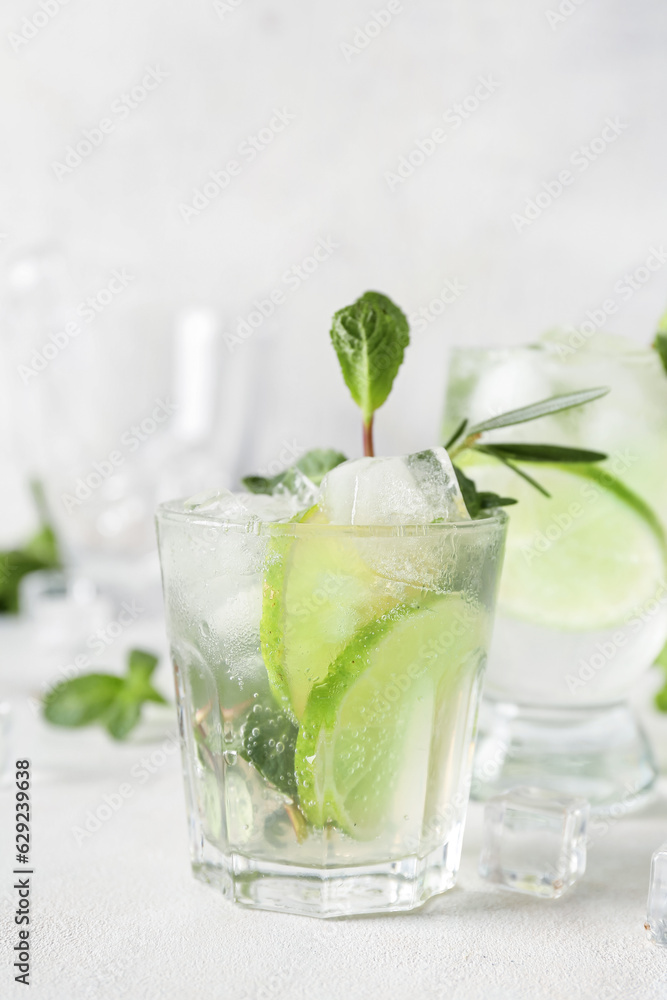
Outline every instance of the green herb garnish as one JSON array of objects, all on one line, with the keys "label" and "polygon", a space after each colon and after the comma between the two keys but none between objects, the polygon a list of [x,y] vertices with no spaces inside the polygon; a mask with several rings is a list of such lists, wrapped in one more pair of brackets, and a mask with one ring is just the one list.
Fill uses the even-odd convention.
[{"label": "green herb garnish", "polygon": [[[667,329],[663,332],[658,332],[654,341],[653,346],[658,353],[666,373],[667,373]],[[667,324],[667,315],[663,321],[663,322]]]},{"label": "green herb garnish", "polygon": [[667,373],[667,311],[662,316],[658,324],[654,340],[652,346],[657,352],[661,360],[665,373]]},{"label": "green herb garnish", "polygon": [[17,613],[19,609],[19,585],[24,576],[34,571],[61,569],[62,565],[56,536],[50,521],[42,486],[37,482],[33,482],[30,487],[39,515],[41,526],[37,533],[21,548],[0,552],[0,613]]},{"label": "green herb garnish", "polygon": [[667,713],[667,643],[658,656],[655,662],[656,666],[662,669],[665,675],[665,683],[655,696],[654,702],[657,708],[662,712]]},{"label": "green herb garnish", "polygon": [[[373,425],[375,412],[388,398],[409,342],[409,324],[402,310],[386,296],[369,290],[353,303],[334,314],[330,335],[340,363],[344,380],[362,413],[364,455],[374,456]],[[472,426],[464,418],[445,445],[451,459],[467,451],[476,451],[498,460],[546,496],[551,495],[534,477],[516,463],[596,463],[608,457],[602,452],[556,445],[485,441],[482,436],[487,432],[524,423],[591,402],[607,394],[610,389],[601,387],[555,396],[493,417]],[[275,477],[248,476],[241,481],[247,490],[257,493],[273,493],[280,487],[291,489],[297,469],[319,486],[324,474],[345,460],[345,456],[333,450],[313,450]],[[517,503],[515,499],[487,491],[478,491],[473,481],[454,463],[454,468],[468,513],[474,518],[485,510]]]},{"label": "green herb garnish", "polygon": [[149,652],[135,649],[129,652],[127,673],[123,677],[104,673],[86,674],[61,683],[50,690],[44,699],[43,706],[44,717],[53,724],[68,727],[80,727],[95,723],[102,725],[114,739],[124,740],[139,720],[144,702],[150,701],[162,704],[168,704],[165,698],[152,686],[150,680],[159,659]]},{"label": "green herb garnish", "polygon": [[387,399],[409,343],[409,326],[406,316],[387,296],[370,290],[353,303],[334,314],[330,335],[340,363],[344,380],[354,400],[362,411],[364,452],[366,456],[374,456],[373,433],[374,414]]},{"label": "green herb garnish", "polygon": [[295,800],[297,799],[297,788],[294,770],[295,751],[298,728],[283,710],[272,699],[268,704],[256,703],[253,707],[243,728],[243,743],[242,756],[249,762],[272,784],[282,792]]},{"label": "green herb garnish", "polygon": [[[572,464],[582,463],[591,464],[605,460],[607,455],[601,452],[558,445],[506,442],[485,443],[482,439],[485,432],[528,422],[587,403],[606,395],[610,391],[606,386],[551,397],[533,404],[506,412],[470,427],[467,419],[463,420],[446,444],[451,460],[466,451],[474,451],[494,458],[513,471],[546,497],[550,496],[547,490],[531,475],[514,463],[519,462],[529,463]],[[455,471],[470,515],[474,517],[485,509],[517,502],[509,498],[499,498],[496,494],[477,492],[474,483],[454,464]]]},{"label": "green herb garnish", "polygon": [[242,479],[243,486],[250,492],[257,494],[273,494],[278,487],[290,488],[294,480],[294,470],[298,470],[312,482],[315,486],[319,486],[325,474],[343,462],[347,460],[345,455],[332,449],[314,449],[306,453],[291,466],[272,477],[254,476],[248,476]]}]

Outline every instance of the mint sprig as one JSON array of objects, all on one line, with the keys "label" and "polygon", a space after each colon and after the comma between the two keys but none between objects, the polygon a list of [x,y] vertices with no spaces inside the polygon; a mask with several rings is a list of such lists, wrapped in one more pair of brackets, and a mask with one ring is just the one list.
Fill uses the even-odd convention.
[{"label": "mint sprig", "polygon": [[43,704],[43,713],[46,720],[56,725],[67,727],[80,727],[95,723],[102,725],[115,740],[124,740],[139,720],[144,703],[150,701],[162,704],[168,704],[167,700],[151,685],[151,678],[158,661],[157,657],[146,651],[135,649],[129,652],[127,673],[123,677],[105,673],[86,674],[58,684],[46,694]]},{"label": "mint sprig", "polygon": [[55,532],[51,524],[42,486],[36,481],[31,484],[31,490],[39,516],[41,526],[35,535],[20,548],[0,552],[0,613],[17,613],[19,609],[19,585],[24,576],[39,570],[51,570],[63,568]]},{"label": "mint sprig", "polygon": [[487,491],[478,491],[474,483],[457,465],[453,466],[465,505],[472,519],[477,517],[486,510],[516,504],[518,500],[511,498],[503,497],[493,492]]},{"label": "mint sprig", "polygon": [[368,291],[353,303],[334,314],[330,335],[340,363],[344,380],[354,400],[362,411],[364,455],[374,456],[373,429],[374,414],[387,399],[409,343],[409,326],[406,316],[388,297],[378,292]]}]

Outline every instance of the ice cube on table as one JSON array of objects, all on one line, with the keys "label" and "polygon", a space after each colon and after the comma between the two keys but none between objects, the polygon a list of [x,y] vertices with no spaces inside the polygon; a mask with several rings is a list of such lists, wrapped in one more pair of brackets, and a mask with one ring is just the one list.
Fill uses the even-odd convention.
[{"label": "ice cube on table", "polygon": [[519,892],[550,898],[559,898],[584,874],[586,865],[586,833],[590,807],[586,799],[565,797],[560,793],[533,787],[519,786],[489,800],[485,806],[483,846],[478,870],[483,878]]},{"label": "ice cube on table", "polygon": [[322,482],[320,505],[330,523],[345,525],[405,525],[469,519],[468,514],[449,455],[443,447],[403,457],[364,458],[343,463],[327,473]]},{"label": "ice cube on table", "polygon": [[651,862],[649,890],[645,928],[650,940],[659,945],[667,946],[667,841],[653,853]]}]

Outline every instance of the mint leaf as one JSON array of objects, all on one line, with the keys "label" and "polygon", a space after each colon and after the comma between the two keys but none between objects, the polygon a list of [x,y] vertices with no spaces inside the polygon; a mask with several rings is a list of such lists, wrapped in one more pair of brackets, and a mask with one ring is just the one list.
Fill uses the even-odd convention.
[{"label": "mint leaf", "polygon": [[0,613],[7,613],[16,614],[19,609],[19,585],[24,576],[34,571],[47,568],[43,562],[30,555],[24,550],[12,550],[10,551],[0,552]]},{"label": "mint leaf", "polygon": [[50,524],[43,489],[40,483],[32,482],[31,488],[42,526],[38,532],[20,549],[0,552],[0,613],[17,613],[19,609],[18,595],[20,582],[27,574],[40,570],[62,568],[56,536]]},{"label": "mint leaf", "polygon": [[663,668],[667,674],[667,642],[656,659],[655,664]]},{"label": "mint leaf", "polygon": [[128,658],[128,674],[131,679],[137,679],[147,683],[158,663],[158,657],[148,652],[142,650],[134,649],[130,651]]},{"label": "mint leaf", "polygon": [[478,517],[483,511],[497,507],[511,505],[517,503],[516,499],[504,497],[489,491],[478,491],[474,482],[457,466],[453,465],[454,471],[468,512],[472,518]]},{"label": "mint leaf", "polygon": [[104,725],[111,736],[117,740],[124,740],[140,719],[142,704],[141,700],[137,700],[128,689],[124,688],[110,706],[103,719]]},{"label": "mint leaf", "polygon": [[57,685],[46,696],[43,703],[44,717],[52,724],[69,727],[76,727],[96,723],[103,725],[114,739],[123,740],[140,719],[143,704],[147,701],[167,704],[166,700],[149,682],[159,659],[148,651],[130,650],[128,657],[128,670],[124,677],[103,673],[86,674]]},{"label": "mint leaf", "polygon": [[307,452],[294,464],[273,477],[249,476],[242,479],[242,483],[247,491],[257,494],[273,494],[278,486],[285,486],[288,490],[294,480],[293,471],[297,469],[311,480],[315,486],[319,486],[325,474],[348,459],[343,453],[330,449],[314,449]]},{"label": "mint leaf", "polygon": [[372,454],[372,422],[374,413],[387,399],[409,343],[409,324],[403,312],[387,296],[369,290],[354,303],[334,313],[330,335],[340,363],[344,380],[354,400],[361,409],[366,432],[365,443],[366,454]]},{"label": "mint leaf", "polygon": [[40,563],[41,567],[47,569],[56,569],[62,566],[55,534],[51,526],[47,525],[39,530],[25,545],[22,550],[25,554]]},{"label": "mint leaf", "polygon": [[660,324],[660,329],[656,336],[653,346],[657,352],[662,362],[665,373],[667,373],[667,315],[666,313]]},{"label": "mint leaf", "polygon": [[150,701],[162,704],[167,704],[166,699],[150,684],[150,678],[153,673],[158,662],[158,658],[151,653],[141,650],[134,649],[129,653],[128,662],[128,672],[125,679],[125,688],[123,695],[127,692],[128,696],[141,704],[142,701]]},{"label": "mint leaf", "polygon": [[83,675],[59,684],[49,691],[44,700],[43,709],[45,718],[51,723],[62,726],[74,727],[83,726],[100,719],[111,707],[123,688],[123,678],[108,674],[97,673]]},{"label": "mint leaf", "polygon": [[243,728],[243,743],[242,756],[258,770],[262,776],[285,794],[296,800],[297,796],[297,788],[294,770],[295,750],[298,728],[275,701],[264,703],[255,703]]},{"label": "mint leaf", "polygon": [[305,453],[294,465],[318,487],[321,483],[323,478],[330,471],[347,460],[346,456],[341,452],[331,449],[314,449]]},{"label": "mint leaf", "polygon": [[655,665],[662,668],[665,674],[665,683],[661,689],[655,696],[654,702],[657,708],[662,712],[667,712],[667,643],[663,648],[655,661]]},{"label": "mint leaf", "polygon": [[259,476],[245,476],[241,481],[245,489],[250,493],[271,495],[282,477],[283,476],[270,478]]},{"label": "mint leaf", "polygon": [[610,389],[606,386],[564,394],[557,395],[530,405],[513,410],[481,422],[469,428],[467,432],[468,436],[477,435],[483,432],[508,426],[512,426],[540,418],[544,416],[569,409],[597,399],[609,393]]}]

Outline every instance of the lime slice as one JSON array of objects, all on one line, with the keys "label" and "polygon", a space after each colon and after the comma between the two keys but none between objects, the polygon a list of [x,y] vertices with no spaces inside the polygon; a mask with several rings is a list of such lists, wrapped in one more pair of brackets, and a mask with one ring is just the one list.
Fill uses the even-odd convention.
[{"label": "lime slice", "polygon": [[[332,823],[360,841],[370,839],[390,827],[396,789],[406,769],[413,775],[411,782],[429,773],[430,747],[436,720],[443,717],[443,702],[458,699],[462,680],[472,679],[484,653],[486,620],[484,612],[457,594],[430,596],[418,602],[400,605],[360,630],[332,665],[326,679],[312,688],[297,740],[295,766],[301,810],[316,828]],[[412,766],[415,749],[426,758],[419,767]],[[401,800],[399,813],[407,812],[406,802]],[[423,797],[416,807],[423,812]]]},{"label": "lime slice", "polygon": [[654,597],[666,565],[666,541],[658,519],[650,507],[626,485],[596,465],[529,465],[530,472],[552,495],[546,498],[508,469],[496,462],[466,462],[465,469],[481,490],[490,489],[515,498],[520,502],[508,509],[510,520],[498,608],[505,614],[536,624],[568,631],[601,630],[621,624],[645,601]]},{"label": "lime slice", "polygon": [[[359,543],[340,529],[333,528],[320,538],[314,535],[304,539],[277,536],[270,542],[264,581],[263,603],[260,630],[262,654],[274,695],[298,720],[302,717],[311,688],[326,676],[330,665],[361,627],[398,605],[410,588],[377,575],[361,556]],[[314,506],[300,520],[309,523],[327,523],[318,508]]]}]

